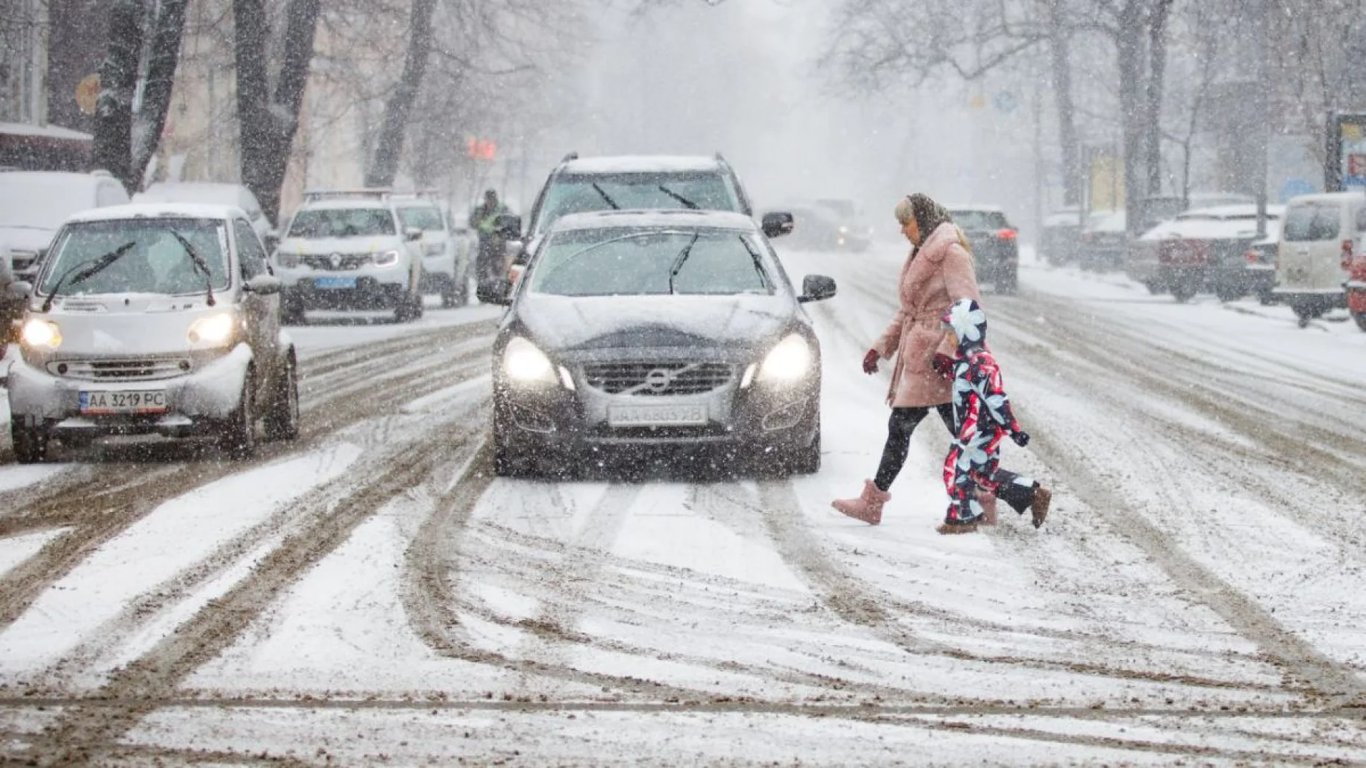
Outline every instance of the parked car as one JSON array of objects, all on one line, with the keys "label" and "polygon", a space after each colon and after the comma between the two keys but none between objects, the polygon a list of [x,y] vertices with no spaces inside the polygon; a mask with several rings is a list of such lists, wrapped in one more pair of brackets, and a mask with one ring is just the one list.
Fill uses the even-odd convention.
[{"label": "parked car", "polygon": [[1137,231],[1144,232],[1189,210],[1238,205],[1256,205],[1256,200],[1253,196],[1239,193],[1217,192],[1192,192],[1184,197],[1179,195],[1151,196],[1143,199],[1141,206],[1142,217]]},{"label": "parked car", "polygon": [[263,421],[266,437],[291,440],[298,432],[297,360],[294,346],[279,324],[279,281],[268,272],[264,247],[242,212],[226,206],[171,204],[134,204],[76,214],[60,227],[28,299],[21,333],[20,356],[10,368],[8,384],[12,445],[20,463],[43,461],[51,439],[79,446],[103,435],[132,434],[214,438],[234,456],[249,456],[257,446],[257,421]]},{"label": "parked car", "polygon": [[269,250],[275,244],[276,236],[274,226],[264,213],[255,195],[244,185],[233,183],[205,182],[157,182],[144,191],[134,194],[132,202],[173,202],[217,204],[236,207],[245,213],[254,230]]},{"label": "parked car", "polygon": [[835,247],[855,251],[864,251],[870,246],[874,231],[855,201],[844,198],[821,198],[814,201],[815,208],[826,213],[826,217],[832,222],[836,230]]},{"label": "parked car", "polygon": [[1129,242],[1126,211],[1120,210],[1102,210],[1091,212],[1082,228],[1078,256],[1078,263],[1083,269],[1091,271],[1110,271],[1122,268]]},{"label": "parked car", "polygon": [[[521,220],[514,216],[507,217],[502,228],[508,238],[513,262],[520,268],[531,260],[541,240],[558,218],[571,213],[627,209],[673,209],[730,211],[753,217],[754,211],[737,174],[723,157],[651,155],[583,158],[571,152],[549,175],[534,203],[523,231]],[[762,215],[763,230],[767,237],[776,237],[793,231],[793,218],[790,212],[772,212]]]},{"label": "parked car", "polygon": [[1010,223],[1001,208],[994,206],[950,206],[949,211],[954,222],[963,231],[969,242],[976,262],[976,269],[979,280],[984,283],[991,283],[997,292],[1009,294],[1015,292],[1018,286],[1018,232],[1016,227]]},{"label": "parked car", "polygon": [[406,228],[415,228],[422,231],[422,287],[424,291],[439,293],[444,308],[463,306],[469,302],[471,247],[468,228],[456,226],[449,207],[444,207],[436,194],[428,192],[408,195],[395,195],[394,200],[402,225]]},{"label": "parked car", "polygon": [[1076,263],[1078,254],[1082,227],[1081,223],[1082,213],[1078,206],[1060,208],[1044,218],[1041,242],[1042,256],[1048,263],[1059,266]]},{"label": "parked car", "polygon": [[13,324],[21,314],[24,301],[9,289],[14,282],[32,283],[40,262],[56,231],[65,219],[78,211],[128,203],[129,198],[123,186],[109,173],[100,171],[89,173],[58,171],[0,171],[0,344],[12,336]]},{"label": "parked car", "polygon": [[1276,261],[1276,286],[1272,292],[1277,302],[1290,306],[1303,326],[1329,309],[1347,306],[1344,286],[1356,244],[1366,230],[1366,196],[1358,191],[1307,195],[1293,198],[1287,203]]},{"label": "parked car", "polygon": [[862,252],[870,246],[870,240],[866,229],[856,224],[842,224],[829,208],[814,204],[784,205],[784,210],[792,214],[794,222],[792,233],[785,241],[785,247],[829,252],[843,250]]},{"label": "parked car", "polygon": [[1197,293],[1212,292],[1222,301],[1232,301],[1252,293],[1263,297],[1270,289],[1270,261],[1265,260],[1265,243],[1277,237],[1284,207],[1267,206],[1266,232],[1259,238],[1257,231],[1257,208],[1255,204],[1239,204],[1186,211],[1146,232],[1134,241],[1126,256],[1125,271],[1130,278],[1143,284],[1154,294],[1169,292],[1179,301],[1187,301]]},{"label": "parked car", "polygon": [[407,322],[423,315],[421,229],[404,227],[389,190],[317,190],[306,193],[304,203],[296,210],[274,254],[275,271],[284,284],[283,309],[287,324],[304,323],[306,309],[371,310],[393,310],[396,322]]},{"label": "parked car", "polygon": [[828,276],[806,276],[801,295],[794,291],[768,241],[750,218],[739,213],[674,210],[582,213],[560,216],[512,293],[493,298],[509,306],[493,344],[495,469],[501,476],[535,472],[542,458],[562,464],[611,447],[669,446],[718,449],[736,457],[762,456],[766,465],[794,472],[814,472],[820,465],[820,347],[802,303],[833,297],[836,285]]}]

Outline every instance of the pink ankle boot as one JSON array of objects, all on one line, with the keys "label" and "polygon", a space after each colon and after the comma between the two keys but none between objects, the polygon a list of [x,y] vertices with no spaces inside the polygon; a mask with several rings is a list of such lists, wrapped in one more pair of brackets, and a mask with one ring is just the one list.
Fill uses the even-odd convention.
[{"label": "pink ankle boot", "polygon": [[892,498],[889,493],[881,490],[870,480],[865,480],[863,491],[858,498],[836,500],[831,503],[834,508],[845,515],[872,525],[878,525],[881,520],[883,505]]}]

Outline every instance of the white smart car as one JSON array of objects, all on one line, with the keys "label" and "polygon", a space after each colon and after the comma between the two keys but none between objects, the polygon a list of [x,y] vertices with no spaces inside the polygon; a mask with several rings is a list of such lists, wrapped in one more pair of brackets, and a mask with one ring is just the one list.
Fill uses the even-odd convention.
[{"label": "white smart car", "polygon": [[21,327],[20,356],[9,370],[8,389],[13,447],[20,463],[43,461],[51,439],[78,446],[100,436],[126,434],[214,438],[234,456],[248,456],[256,449],[258,421],[272,439],[292,439],[298,431],[298,392],[295,348],[278,323],[280,282],[269,272],[265,250],[243,211],[234,207],[184,204],[136,204],[89,211],[69,218],[61,227],[29,293]]}]

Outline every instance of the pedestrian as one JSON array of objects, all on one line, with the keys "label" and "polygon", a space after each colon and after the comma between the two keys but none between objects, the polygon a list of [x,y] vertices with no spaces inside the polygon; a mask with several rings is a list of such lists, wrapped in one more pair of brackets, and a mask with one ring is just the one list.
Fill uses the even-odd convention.
[{"label": "pedestrian", "polygon": [[943,468],[944,481],[950,500],[945,519],[936,529],[941,535],[975,532],[979,524],[996,525],[996,499],[1004,500],[1019,514],[1031,509],[1033,525],[1037,528],[1045,522],[1052,493],[1033,479],[999,468],[999,445],[1007,435],[1021,448],[1029,443],[1029,435],[1021,429],[1004,388],[999,366],[986,345],[987,317],[974,299],[961,298],[943,314],[942,321],[956,350],[951,358],[936,357],[935,369],[952,382],[953,440]]},{"label": "pedestrian", "polygon": [[844,515],[875,525],[881,521],[883,507],[890,499],[889,488],[905,463],[913,431],[933,408],[947,427],[952,430],[952,413],[949,382],[931,367],[936,353],[949,357],[953,352],[940,318],[955,298],[980,298],[972,258],[964,236],[945,209],[928,196],[917,192],[899,201],[893,212],[912,249],[899,274],[899,308],[886,330],[865,355],[862,368],[867,375],[877,373],[879,360],[896,357],[887,399],[892,409],[888,425],[888,435],[874,479],[865,480],[862,493],[857,498],[836,500],[831,504]]},{"label": "pedestrian", "polygon": [[476,261],[476,277],[479,284],[495,282],[506,277],[505,250],[504,241],[498,226],[498,218],[508,210],[499,200],[496,191],[488,188],[485,193],[483,203],[472,210],[469,220],[469,226],[477,232],[478,246]]}]

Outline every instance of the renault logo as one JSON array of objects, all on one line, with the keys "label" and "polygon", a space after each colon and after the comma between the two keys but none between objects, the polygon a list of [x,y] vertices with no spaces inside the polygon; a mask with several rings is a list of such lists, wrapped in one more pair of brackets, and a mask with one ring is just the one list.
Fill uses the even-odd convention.
[{"label": "renault logo", "polygon": [[645,377],[645,386],[651,391],[657,393],[661,393],[667,389],[671,385],[673,378],[673,374],[667,370],[661,369],[653,369]]},{"label": "renault logo", "polygon": [[335,270],[340,268],[342,264],[342,256],[338,253],[332,253],[329,258],[330,267]]}]

